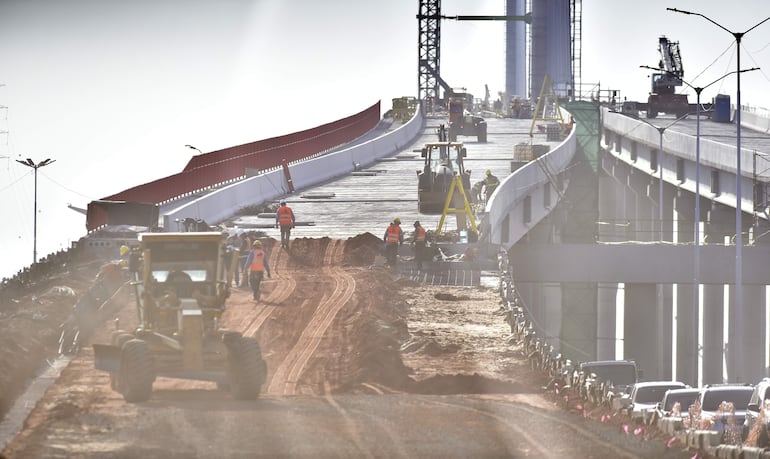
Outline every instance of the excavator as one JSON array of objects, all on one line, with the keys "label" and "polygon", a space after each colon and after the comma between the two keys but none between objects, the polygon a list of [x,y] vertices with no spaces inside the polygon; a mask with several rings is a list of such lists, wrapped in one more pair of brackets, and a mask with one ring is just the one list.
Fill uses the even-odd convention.
[{"label": "excavator", "polygon": [[651,78],[651,92],[648,98],[647,107],[647,118],[656,118],[660,112],[673,114],[678,118],[685,116],[689,111],[689,105],[687,94],[676,94],[676,88],[682,85],[682,78],[684,74],[679,46],[679,42],[673,42],[664,36],[660,36],[658,47],[661,59],[659,63],[660,72],[652,73]]},{"label": "excavator", "polygon": [[[438,129],[439,142],[427,142],[420,151],[425,163],[423,169],[417,171],[418,181],[418,212],[426,214],[440,214],[444,209],[448,194],[455,176],[459,176],[462,181],[464,190],[470,190],[470,170],[466,170],[464,166],[464,158],[468,155],[463,143],[446,140],[448,135],[445,126],[441,125]],[[463,198],[459,189],[455,189],[453,201],[462,202]]]}]

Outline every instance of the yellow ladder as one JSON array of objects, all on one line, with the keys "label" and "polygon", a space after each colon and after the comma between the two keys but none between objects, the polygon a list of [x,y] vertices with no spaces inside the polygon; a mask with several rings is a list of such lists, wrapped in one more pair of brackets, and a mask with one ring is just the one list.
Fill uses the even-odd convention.
[{"label": "yellow ladder", "polygon": [[[478,232],[477,229],[474,216],[466,195],[462,181],[462,179],[459,175],[455,175],[452,180],[445,204],[436,232],[437,235],[442,234],[442,230],[445,219],[448,213],[452,213],[458,216],[462,214],[467,215],[470,222],[471,227],[474,232]],[[463,199],[464,208],[456,208],[450,207],[456,186],[458,188]],[[459,230],[465,228],[457,228]]]},{"label": "yellow ladder", "polygon": [[[561,127],[564,123],[559,103],[559,98],[554,89],[550,75],[546,73],[541,90],[539,98],[538,96],[535,112],[533,115],[529,134],[532,138],[536,121],[558,121]],[[554,105],[550,107],[546,106],[547,101]]]}]

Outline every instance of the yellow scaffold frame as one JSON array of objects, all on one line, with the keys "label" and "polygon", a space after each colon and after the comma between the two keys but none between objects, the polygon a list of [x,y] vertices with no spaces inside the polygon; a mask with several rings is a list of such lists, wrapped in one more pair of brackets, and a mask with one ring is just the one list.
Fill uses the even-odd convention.
[{"label": "yellow scaffold frame", "polygon": [[[462,179],[459,175],[455,175],[452,180],[444,207],[436,232],[437,235],[442,234],[442,230],[445,219],[448,213],[452,213],[456,215],[465,214],[467,215],[470,222],[471,229],[477,233],[477,229],[474,216],[466,195],[462,181]],[[464,208],[454,208],[450,207],[456,186],[458,188],[463,199]]]}]

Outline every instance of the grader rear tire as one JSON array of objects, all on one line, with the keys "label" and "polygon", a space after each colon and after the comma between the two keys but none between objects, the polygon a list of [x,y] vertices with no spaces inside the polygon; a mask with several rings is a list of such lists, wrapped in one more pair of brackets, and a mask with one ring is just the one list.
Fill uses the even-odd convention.
[{"label": "grader rear tire", "polygon": [[155,379],[154,362],[146,342],[138,339],[130,339],[124,343],[122,348],[121,365],[118,384],[120,391],[127,402],[134,403],[146,401],[150,398],[152,391],[152,386]]},{"label": "grader rear tire", "polygon": [[231,342],[228,347],[228,375],[230,392],[236,400],[252,400],[257,399],[262,386],[266,379],[266,365],[263,359],[258,342],[254,338],[240,337]]},{"label": "grader rear tire", "polygon": [[[117,330],[113,333],[111,343],[120,349],[122,349],[124,344],[128,341],[134,338],[134,335],[123,330]],[[114,390],[118,391],[118,374],[111,371],[109,375],[110,379],[110,387]]]}]

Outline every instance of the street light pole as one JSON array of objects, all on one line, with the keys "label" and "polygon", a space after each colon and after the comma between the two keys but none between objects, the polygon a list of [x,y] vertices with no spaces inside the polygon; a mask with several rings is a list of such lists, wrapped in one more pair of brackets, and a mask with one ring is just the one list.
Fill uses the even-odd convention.
[{"label": "street light pole", "polygon": [[[696,166],[695,189],[694,241],[694,266],[693,293],[694,311],[698,311],[700,304],[699,278],[700,276],[700,176],[700,134],[701,94],[703,90],[732,74],[758,70],[758,68],[754,68],[737,71],[733,71],[725,74],[713,81],[701,87],[697,87],[680,78],[678,79],[696,92]],[[662,69],[649,66],[639,66],[643,68],[658,71]],[[697,376],[697,371],[698,365],[696,356],[695,363],[695,370],[693,374]],[[695,334],[692,336],[697,336],[697,321],[694,321],[695,325]]]},{"label": "street light pole", "polygon": [[187,144],[186,143],[185,147],[198,151],[201,154],[203,154],[203,152],[197,148],[191,145]]},{"label": "street light pole", "polygon": [[[742,154],[741,147],[741,90],[740,75],[741,71],[740,50],[741,41],[744,35],[770,19],[770,17],[765,18],[744,32],[733,32],[703,14],[672,8],[666,8],[670,11],[690,15],[700,16],[733,36],[736,40],[737,58],[737,67],[736,118],[737,130],[736,147],[737,151],[736,168],[736,224],[735,289],[735,310],[733,315],[737,331],[736,336],[743,337],[742,329],[743,317],[742,271],[742,173],[741,158]],[[743,375],[743,351],[740,345],[734,345],[734,373],[741,379]]]},{"label": "street light pole", "polygon": [[37,252],[36,248],[37,234],[37,170],[40,168],[55,162],[56,160],[46,159],[36,164],[32,159],[27,158],[25,161],[20,160],[16,160],[17,162],[33,169],[34,169],[34,198],[33,233],[33,264],[37,263]]}]

